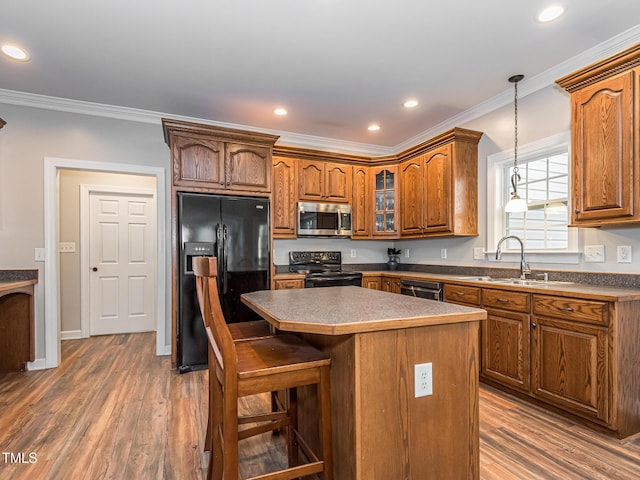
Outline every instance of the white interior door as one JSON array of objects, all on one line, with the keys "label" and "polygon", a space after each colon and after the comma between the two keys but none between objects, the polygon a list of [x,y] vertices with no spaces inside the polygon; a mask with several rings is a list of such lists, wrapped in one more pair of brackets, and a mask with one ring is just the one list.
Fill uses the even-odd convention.
[{"label": "white interior door", "polygon": [[90,192],[90,205],[89,239],[90,293],[90,335],[139,332],[155,330],[154,294],[156,286],[155,269],[155,212],[153,197],[149,195],[98,193]]}]

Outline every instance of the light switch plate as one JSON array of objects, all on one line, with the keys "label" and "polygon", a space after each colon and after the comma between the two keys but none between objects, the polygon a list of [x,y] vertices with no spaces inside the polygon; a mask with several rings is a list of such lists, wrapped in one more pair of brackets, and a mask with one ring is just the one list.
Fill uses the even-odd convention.
[{"label": "light switch plate", "polygon": [[60,242],[59,245],[59,252],[62,253],[75,253],[76,251],[76,243],[74,242]]},{"label": "light switch plate", "polygon": [[585,245],[584,250],[584,254],[585,262],[605,262],[605,254],[604,245]]},{"label": "light switch plate", "polygon": [[474,260],[484,260],[485,255],[484,248],[482,247],[475,247],[473,250],[473,256]]},{"label": "light switch plate", "polygon": [[45,249],[40,247],[39,248],[35,248],[35,261],[37,261],[41,262],[45,261]]}]

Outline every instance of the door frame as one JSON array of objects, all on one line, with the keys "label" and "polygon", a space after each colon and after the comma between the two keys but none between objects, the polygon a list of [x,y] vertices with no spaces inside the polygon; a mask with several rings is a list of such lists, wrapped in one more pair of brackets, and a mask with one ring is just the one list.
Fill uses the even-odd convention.
[{"label": "door frame", "polygon": [[104,162],[44,157],[44,233],[45,237],[44,286],[44,320],[45,368],[57,367],[60,362],[60,314],[59,261],[58,257],[59,241],[59,170],[63,169],[135,174],[152,176],[156,177],[156,214],[157,218],[156,227],[156,263],[157,267],[156,304],[157,327],[156,332],[156,355],[167,355],[171,353],[171,342],[166,339],[167,314],[170,310],[171,289],[170,280],[167,274],[167,268],[169,261],[167,257],[167,234],[166,224],[167,200],[164,168],[130,164],[121,164]]},{"label": "door frame", "polygon": [[[157,210],[157,198],[155,189],[109,185],[80,184],[80,245],[81,249],[80,268],[81,296],[80,300],[81,308],[81,334],[82,338],[86,338],[90,337],[90,303],[91,295],[89,270],[90,264],[90,248],[83,248],[89,245],[90,215],[90,194],[110,194],[137,195],[145,197],[151,197],[154,205],[155,210]],[[158,283],[157,265],[155,265],[154,278],[154,286]],[[156,232],[156,240],[157,238],[157,225],[154,225]],[[157,285],[155,289],[157,292]]]}]

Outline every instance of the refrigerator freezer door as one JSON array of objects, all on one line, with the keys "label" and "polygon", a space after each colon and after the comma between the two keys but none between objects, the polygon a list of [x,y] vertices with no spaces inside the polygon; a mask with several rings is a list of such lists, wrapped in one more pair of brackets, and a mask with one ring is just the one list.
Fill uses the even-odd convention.
[{"label": "refrigerator freezer door", "polygon": [[240,295],[252,291],[269,289],[269,204],[267,199],[232,197],[222,199],[222,211],[221,220],[225,227],[225,253],[223,267],[224,294],[222,300],[225,317],[228,322],[236,322],[253,320],[260,318],[240,301]]}]

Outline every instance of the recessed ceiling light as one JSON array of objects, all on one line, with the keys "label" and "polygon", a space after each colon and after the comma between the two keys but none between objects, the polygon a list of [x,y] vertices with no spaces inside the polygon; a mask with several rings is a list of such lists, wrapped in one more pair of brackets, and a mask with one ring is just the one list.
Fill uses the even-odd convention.
[{"label": "recessed ceiling light", "polygon": [[560,5],[554,5],[544,9],[544,10],[540,12],[536,18],[538,21],[543,23],[552,21],[556,19],[562,15],[565,11],[564,7]]},{"label": "recessed ceiling light", "polygon": [[282,108],[277,108],[274,110],[274,114],[280,116],[284,116],[288,113],[286,109]]},{"label": "recessed ceiling light", "polygon": [[404,102],[403,105],[406,108],[412,108],[417,106],[418,105],[418,101],[416,100],[408,100]]},{"label": "recessed ceiling light", "polygon": [[380,130],[380,126],[376,124],[372,124],[368,126],[368,130],[371,131],[376,131]]},{"label": "recessed ceiling light", "polygon": [[8,44],[3,44],[1,49],[4,54],[12,59],[20,61],[29,61],[30,57],[27,51],[21,48],[14,45]]}]

